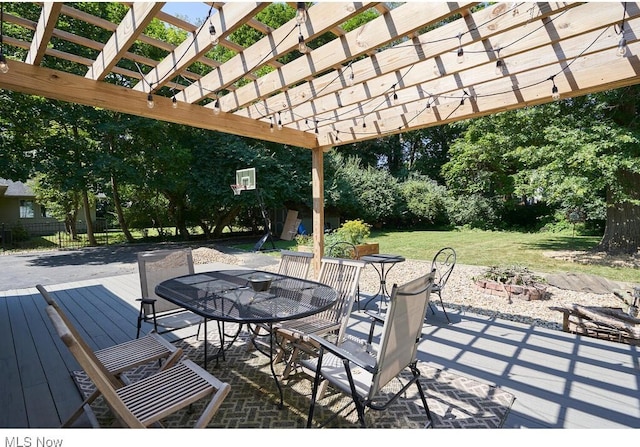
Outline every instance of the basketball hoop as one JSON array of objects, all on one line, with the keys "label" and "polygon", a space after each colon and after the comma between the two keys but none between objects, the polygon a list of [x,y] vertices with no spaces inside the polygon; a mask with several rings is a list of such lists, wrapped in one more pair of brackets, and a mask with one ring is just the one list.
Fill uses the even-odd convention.
[{"label": "basketball hoop", "polygon": [[231,188],[233,191],[234,195],[240,195],[241,191],[247,188],[243,185],[239,184],[230,184]]}]

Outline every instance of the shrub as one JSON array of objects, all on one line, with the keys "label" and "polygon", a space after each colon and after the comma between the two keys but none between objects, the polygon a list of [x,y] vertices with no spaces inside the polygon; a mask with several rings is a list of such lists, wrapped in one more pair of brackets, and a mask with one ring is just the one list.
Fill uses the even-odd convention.
[{"label": "shrub", "polygon": [[356,220],[346,220],[336,231],[339,240],[350,242],[355,245],[362,244],[366,238],[368,238],[370,234],[370,227],[371,226],[358,219]]}]

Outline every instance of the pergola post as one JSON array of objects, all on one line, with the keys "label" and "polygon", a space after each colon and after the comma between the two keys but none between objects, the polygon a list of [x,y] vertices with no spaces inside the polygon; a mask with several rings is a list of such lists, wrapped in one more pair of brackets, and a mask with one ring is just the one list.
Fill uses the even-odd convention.
[{"label": "pergola post", "polygon": [[314,252],[313,266],[314,274],[316,278],[320,269],[321,261],[324,251],[324,157],[324,149],[321,147],[316,147],[312,149],[312,187],[313,209],[313,254]]}]

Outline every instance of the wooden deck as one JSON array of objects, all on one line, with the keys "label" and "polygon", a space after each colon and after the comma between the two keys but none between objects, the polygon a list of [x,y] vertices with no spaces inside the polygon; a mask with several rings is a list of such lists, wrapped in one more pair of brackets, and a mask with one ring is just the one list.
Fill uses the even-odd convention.
[{"label": "wooden deck", "polygon": [[[637,347],[577,336],[472,314],[460,315],[450,311],[451,324],[446,324],[443,314],[430,315],[424,328],[424,341],[420,344],[419,359],[433,366],[498,386],[516,395],[516,400],[505,424],[505,428],[640,428],[640,356]],[[55,428],[82,401],[69,373],[79,366],[55,336],[44,312],[45,303],[35,288],[0,292],[0,403],[0,428]],[[137,275],[125,275],[46,287],[72,316],[85,337],[96,350],[135,337],[139,284]],[[364,315],[355,312],[349,330],[356,333],[368,330]],[[219,268],[223,265],[198,265],[196,271]]]}]

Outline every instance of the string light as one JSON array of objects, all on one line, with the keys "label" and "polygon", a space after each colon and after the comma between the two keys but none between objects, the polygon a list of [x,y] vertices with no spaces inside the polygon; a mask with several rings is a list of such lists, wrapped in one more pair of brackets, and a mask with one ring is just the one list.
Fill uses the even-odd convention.
[{"label": "string light", "polygon": [[283,127],[281,119],[281,112],[278,112],[278,119],[277,126],[278,130],[282,130]]},{"label": "string light", "polygon": [[214,103],[213,111],[215,115],[217,115],[221,112],[219,98],[216,94],[216,99]]},{"label": "string light", "polygon": [[[625,57],[627,53],[627,42],[624,36],[625,29],[624,28],[624,20],[626,13],[626,9],[627,5],[625,1],[622,21],[619,27],[620,30],[615,32],[620,35],[620,39],[617,47],[616,54],[620,57]],[[615,31],[615,26],[614,29]]]},{"label": "string light", "polygon": [[393,91],[392,102],[393,105],[397,105],[398,100],[398,96],[396,90],[396,86],[394,83],[393,87]]},{"label": "string light", "polygon": [[297,2],[297,7],[296,14],[295,18],[297,23],[300,25],[306,22],[307,20],[307,13],[306,6],[305,2]]},{"label": "string light", "polygon": [[506,73],[506,66],[503,61],[500,57],[500,49],[497,49],[496,54],[497,52],[497,58],[496,63],[495,74],[499,76],[507,74]]},{"label": "string light", "polygon": [[211,42],[214,46],[219,44],[219,38],[216,31],[215,27],[211,22],[211,17],[210,19],[210,23],[209,30]]},{"label": "string light", "polygon": [[349,64],[350,72],[347,78],[347,85],[350,87],[354,85],[354,78],[355,78],[353,69],[352,64]]},{"label": "string light", "polygon": [[270,117],[270,132],[273,133],[274,131],[273,117],[271,115]]},{"label": "string light", "polygon": [[4,19],[3,2],[0,2],[0,73],[6,73],[10,70],[6,60],[5,56],[3,52],[3,31]]},{"label": "string light", "polygon": [[462,34],[461,32],[458,36],[459,42],[459,47],[457,53],[457,61],[459,64],[463,63],[465,59],[464,56],[464,52],[461,42]]},{"label": "string light", "polygon": [[[501,48],[489,50],[496,53],[496,58],[495,71],[496,75],[502,75],[507,74],[506,64],[500,56],[500,50],[513,45],[513,43]],[[336,79],[342,78],[342,81],[351,86],[353,85],[355,76],[354,77],[352,63],[351,61],[348,65],[350,75],[346,76],[344,71],[336,76]],[[430,98],[424,107],[423,111],[431,111],[431,108],[435,110],[438,104],[437,102],[439,98],[456,98],[453,96],[449,96],[441,95],[437,97],[430,95]],[[461,39],[464,33],[460,33],[457,37],[459,41],[458,56],[461,56],[463,60],[458,62],[464,61],[464,50],[462,47]],[[553,81],[552,92],[552,96],[554,100],[560,99],[559,89]],[[460,102],[459,107],[465,104],[466,97],[470,97],[473,100],[476,96],[472,97],[465,91],[463,96],[457,98]],[[588,50],[587,47],[581,54],[575,57],[573,61],[560,71],[566,71],[572,63]],[[528,86],[522,86],[516,89],[521,90],[528,87],[532,87],[545,81],[539,81]],[[437,64],[434,64],[434,74],[442,76]],[[391,97],[394,101],[398,98],[395,84],[393,87],[394,91]],[[517,43],[533,33],[532,31],[516,40]],[[389,96],[387,92],[387,96],[383,99],[383,103],[389,104]],[[558,16],[551,19],[551,21],[555,20],[563,15],[567,11],[562,11]],[[364,130],[367,126],[364,117],[362,119],[362,126]],[[494,92],[489,95],[479,95],[476,97],[487,96],[494,96],[499,93]],[[542,29],[546,27],[549,23],[544,23],[540,27],[535,30]],[[303,116],[299,116],[300,119],[305,119],[305,123],[308,123],[307,119]],[[311,99],[319,96],[316,92]],[[314,129],[318,129],[318,120]],[[424,45],[426,43],[421,41],[420,45]],[[546,80],[553,80],[553,78],[551,77]],[[588,46],[591,47],[595,42],[594,42]],[[624,45],[626,48],[626,41],[624,41]],[[337,133],[337,128],[333,130]],[[296,115],[292,112],[294,115],[294,121]],[[263,117],[268,114],[268,111]],[[602,36],[602,34],[595,40]],[[361,103],[359,107],[363,106]],[[372,112],[365,112],[368,114]],[[308,126],[310,131],[312,129]],[[420,114],[418,113],[416,117]]]},{"label": "string light", "polygon": [[155,105],[153,95],[150,93],[149,92],[147,99],[147,105],[149,109],[153,109]]},{"label": "string light", "polygon": [[172,99],[172,106],[175,110],[178,106],[178,105],[176,97],[174,96]]},{"label": "string light", "polygon": [[[305,53],[307,52],[307,48],[304,37],[302,34],[301,29],[300,30],[300,31],[298,39],[298,48],[299,52],[304,54]],[[299,25],[298,25],[299,27],[301,26]]]},{"label": "string light", "polygon": [[625,38],[621,36],[617,49],[617,55],[620,57],[625,57],[625,56],[627,52],[627,43]]},{"label": "string light", "polygon": [[555,83],[555,75],[550,77],[546,80],[551,80],[553,85],[552,86],[552,90],[551,88],[552,95],[551,95],[553,100],[559,100],[560,98],[560,94],[558,88]]}]

